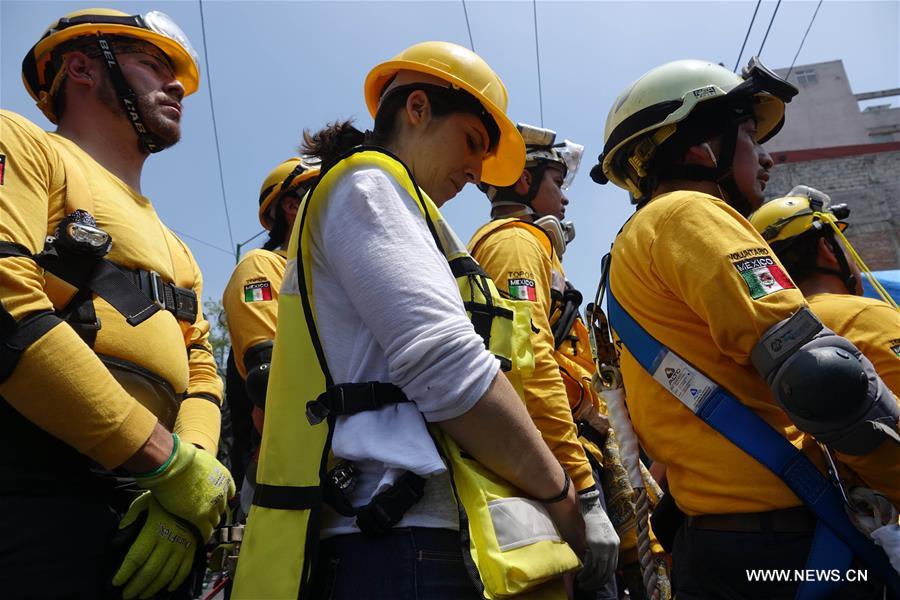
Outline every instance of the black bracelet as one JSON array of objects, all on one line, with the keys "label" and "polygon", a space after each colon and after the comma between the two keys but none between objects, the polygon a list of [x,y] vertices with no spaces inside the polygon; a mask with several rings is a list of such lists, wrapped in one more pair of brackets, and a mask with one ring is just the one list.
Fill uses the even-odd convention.
[{"label": "black bracelet", "polygon": [[551,498],[547,499],[535,499],[539,502],[546,504],[550,504],[559,502],[567,498],[571,482],[569,475],[564,466],[563,468],[564,480],[564,484],[561,492],[557,495]]}]

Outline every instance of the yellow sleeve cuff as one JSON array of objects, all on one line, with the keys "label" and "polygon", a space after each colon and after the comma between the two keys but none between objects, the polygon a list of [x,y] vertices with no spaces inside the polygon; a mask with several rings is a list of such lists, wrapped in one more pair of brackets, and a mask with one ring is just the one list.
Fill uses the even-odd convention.
[{"label": "yellow sleeve cuff", "polygon": [[219,438],[220,434],[221,414],[219,406],[205,398],[195,397],[189,397],[182,402],[173,431],[179,435],[183,443],[190,443],[200,447],[215,456],[217,452]]}]

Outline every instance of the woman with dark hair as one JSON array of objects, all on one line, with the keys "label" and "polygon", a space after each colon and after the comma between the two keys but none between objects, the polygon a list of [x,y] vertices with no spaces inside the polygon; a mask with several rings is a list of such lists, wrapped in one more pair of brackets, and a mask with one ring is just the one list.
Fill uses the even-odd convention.
[{"label": "woman with dark hair", "polygon": [[[565,597],[558,575],[579,566],[572,552],[584,550],[584,529],[573,485],[540,437],[503,369],[525,368],[528,356],[512,347],[514,323],[528,327],[528,317],[519,318],[474,261],[437,210],[470,182],[509,185],[524,167],[524,142],[505,112],[507,97],[502,81],[479,56],[453,43],[427,42],[413,46],[370,71],[365,87],[367,105],[375,119],[374,132],[360,133],[350,122],[336,123],[315,134],[305,134],[304,151],[323,160],[322,174],[301,204],[289,247],[286,277],[279,300],[279,324],[267,397],[267,415],[255,495],[242,548],[235,597],[420,598],[474,598],[516,593],[549,582],[548,597]],[[519,489],[508,498],[491,495],[493,472]],[[524,568],[507,568],[510,562],[535,550]],[[470,500],[480,495],[484,509],[472,511]]]}]

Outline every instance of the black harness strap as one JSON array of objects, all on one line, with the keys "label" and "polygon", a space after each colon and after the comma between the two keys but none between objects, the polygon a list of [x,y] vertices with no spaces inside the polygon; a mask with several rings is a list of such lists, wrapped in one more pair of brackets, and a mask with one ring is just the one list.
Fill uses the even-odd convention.
[{"label": "black harness strap", "polygon": [[462,256],[456,258],[449,262],[452,274],[456,278],[464,276],[474,275],[487,276],[486,272],[483,269],[471,256]]},{"label": "black harness strap", "polygon": [[0,383],[4,382],[14,371],[23,352],[32,344],[61,322],[60,318],[53,313],[48,311],[33,313],[18,321],[14,318],[0,306]]},{"label": "black harness strap", "polygon": [[[92,259],[72,253],[59,254],[57,250],[49,249],[34,257],[35,261],[48,272],[86,293],[89,301],[90,292],[96,293],[126,318],[127,322],[133,326],[138,325],[160,310],[168,310],[179,320],[192,323],[196,320],[199,307],[195,291],[165,282],[157,273],[141,269],[126,269],[107,259]],[[80,321],[97,321],[89,318],[87,314]]]},{"label": "black harness strap", "polygon": [[[425,479],[408,470],[390,487],[373,497],[370,503],[361,507],[354,507],[331,475],[323,483],[325,501],[338,512],[346,516],[356,516],[358,526],[364,534],[374,536],[386,534],[424,494]],[[307,403],[307,417],[312,424],[341,415],[349,415],[377,409],[386,405],[409,401],[401,389],[395,384],[372,381],[363,383],[347,383],[331,386],[314,401]],[[300,496],[304,490],[321,488],[294,488]]]},{"label": "black harness strap", "polygon": [[392,486],[375,496],[369,504],[357,510],[357,524],[363,533],[371,536],[382,535],[386,533],[401,520],[404,514],[424,496],[425,479],[408,470]]},{"label": "black harness strap", "polygon": [[130,325],[135,326],[146,320],[161,309],[159,290],[151,283],[152,288],[150,297],[136,284],[133,277],[129,277],[111,262],[106,260],[101,260],[97,264],[87,285],[92,291],[105,300],[124,316]]},{"label": "black harness strap", "polygon": [[9,257],[18,257],[32,259],[33,261],[33,254],[24,246],[17,243],[6,241],[0,241],[0,258]]},{"label": "black harness strap", "polygon": [[206,400],[210,402],[216,406],[221,409],[222,403],[221,399],[211,394],[203,392],[195,392],[193,393],[189,393],[184,395],[182,399],[185,400],[189,398],[198,398]]},{"label": "black harness strap", "polygon": [[551,328],[554,339],[554,346],[557,350],[563,342],[570,338],[568,335],[578,316],[578,310],[583,300],[583,295],[568,282],[566,282],[566,288],[562,295],[559,307],[561,312],[560,316]]},{"label": "black harness strap", "polygon": [[313,401],[307,403],[307,417],[314,426],[332,415],[349,415],[370,410],[376,410],[386,405],[409,401],[401,389],[394,384],[371,381],[363,383],[348,383],[338,384],[330,387]]}]

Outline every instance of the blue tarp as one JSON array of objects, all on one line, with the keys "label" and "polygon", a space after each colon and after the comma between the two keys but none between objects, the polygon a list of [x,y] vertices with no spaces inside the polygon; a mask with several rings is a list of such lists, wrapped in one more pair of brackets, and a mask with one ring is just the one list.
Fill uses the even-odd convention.
[{"label": "blue tarp", "polygon": [[[883,271],[876,271],[872,273],[893,299],[900,305],[900,270],[887,270]],[[863,277],[864,296],[879,299],[879,295],[872,287],[867,279]]]}]

